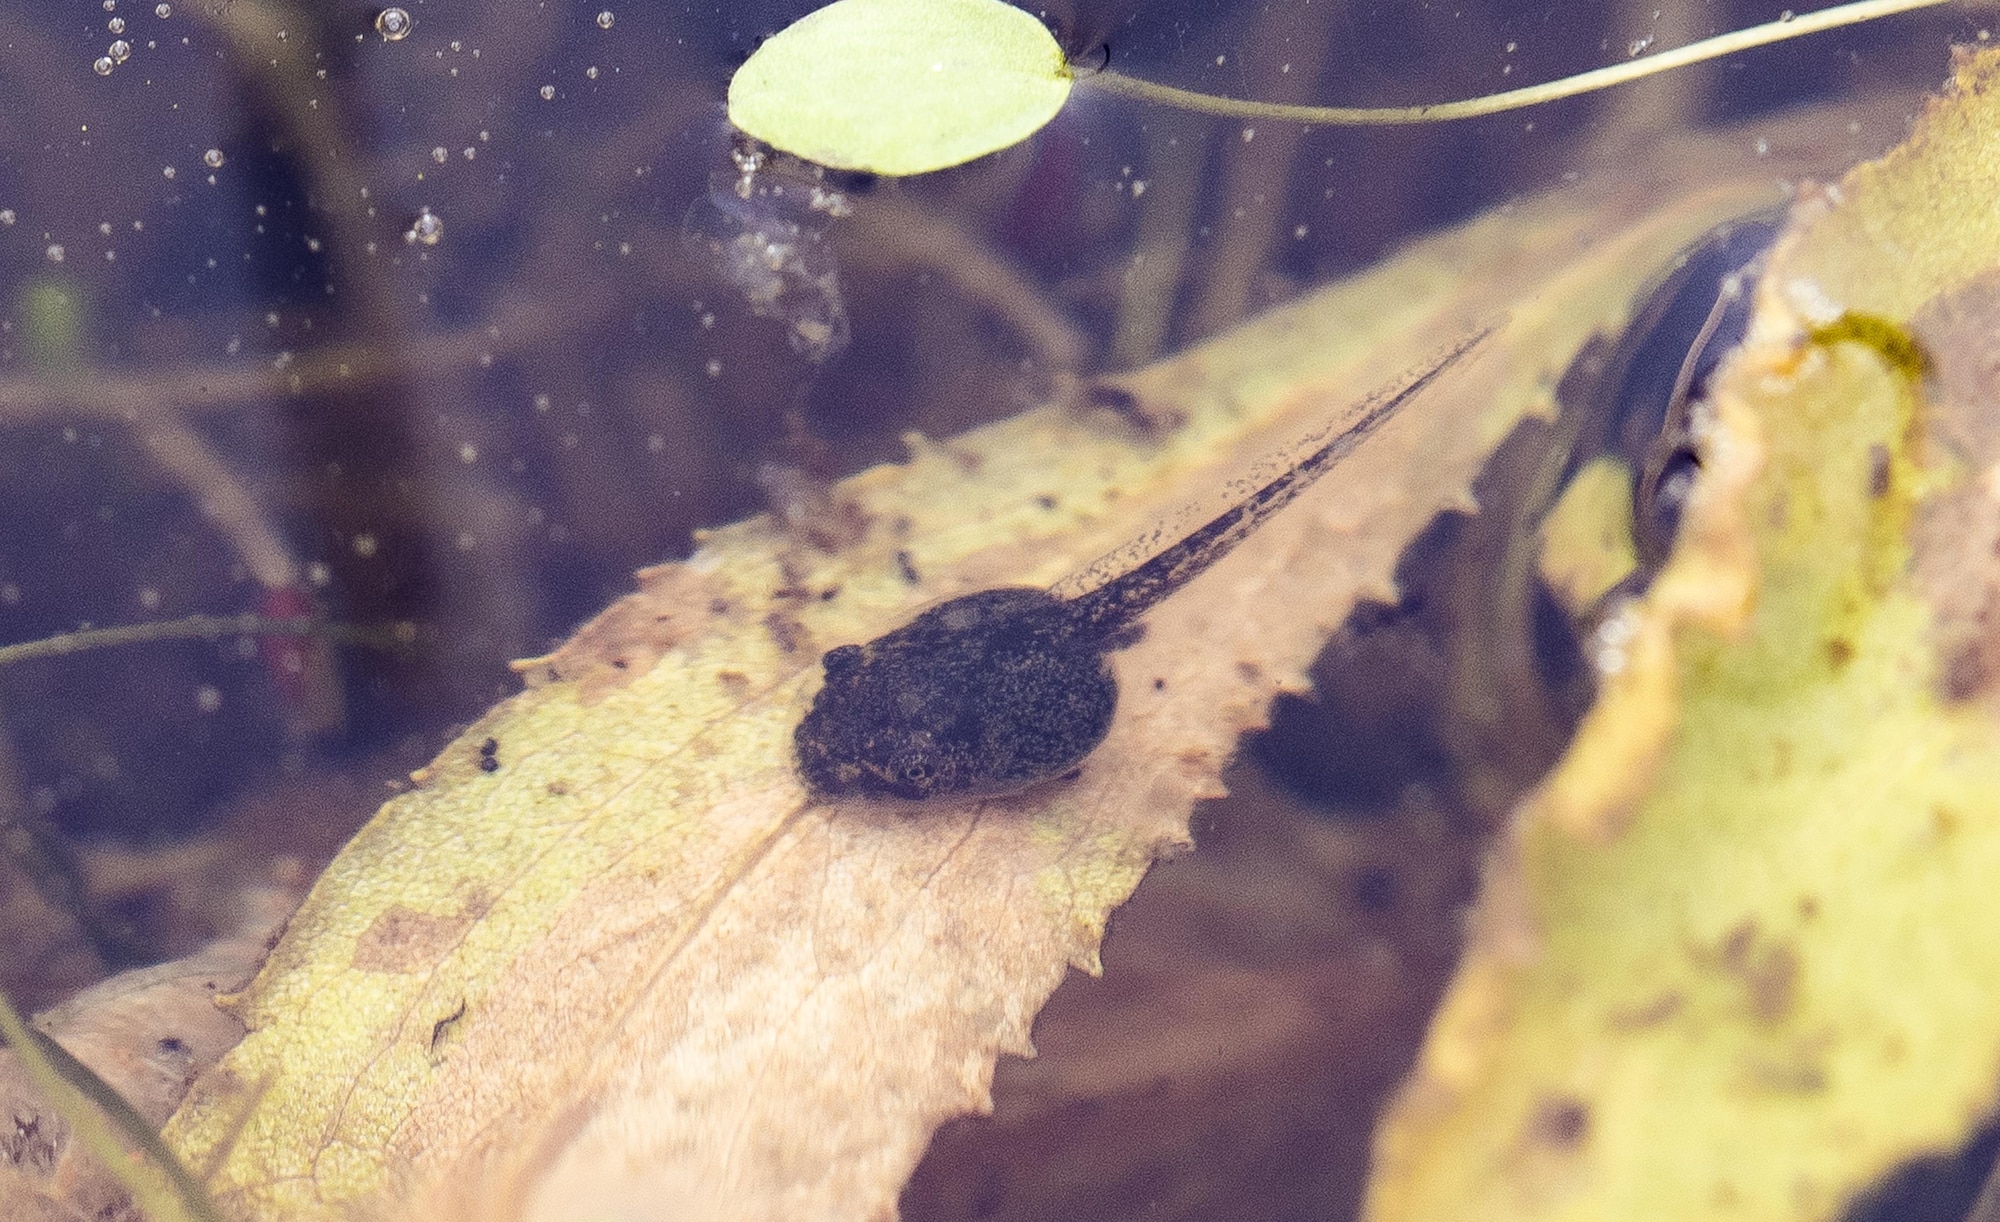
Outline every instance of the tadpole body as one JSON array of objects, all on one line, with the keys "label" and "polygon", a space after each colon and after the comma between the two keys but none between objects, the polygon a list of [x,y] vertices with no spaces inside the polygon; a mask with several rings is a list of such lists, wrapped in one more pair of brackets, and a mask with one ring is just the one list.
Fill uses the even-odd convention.
[{"label": "tadpole body", "polygon": [[809,789],[818,797],[855,795],[919,801],[953,795],[1006,793],[1066,774],[1083,762],[1108,734],[1119,694],[1108,654],[1137,640],[1138,621],[1146,612],[1219,560],[1322,476],[1443,372],[1491,334],[1490,329],[1467,338],[1403,385],[1370,395],[1351,419],[1290,467],[1176,543],[1095,589],[1068,599],[1035,587],[999,587],[947,601],[866,644],[840,646],[823,655],[825,682],[795,732],[796,764]]}]

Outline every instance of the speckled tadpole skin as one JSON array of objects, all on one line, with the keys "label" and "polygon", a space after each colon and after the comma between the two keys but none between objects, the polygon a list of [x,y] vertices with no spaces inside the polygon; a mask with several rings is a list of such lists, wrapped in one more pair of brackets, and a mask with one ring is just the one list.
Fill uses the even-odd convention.
[{"label": "speckled tadpole skin", "polygon": [[800,772],[816,792],[921,799],[941,794],[1006,791],[1068,770],[1088,755],[1108,732],[1118,693],[1101,638],[1076,628],[1068,605],[1044,590],[1001,587],[952,600],[863,646],[842,646],[824,655],[826,683],[795,734]]},{"label": "speckled tadpole skin", "polygon": [[1079,765],[1108,734],[1118,695],[1107,653],[1131,643],[1140,616],[1227,554],[1344,457],[1415,395],[1492,333],[1488,329],[1468,338],[1398,389],[1378,390],[1349,422],[1305,443],[1320,445],[1275,478],[1159,554],[1096,589],[1068,601],[1035,588],[997,588],[951,600],[865,645],[843,645],[824,654],[825,684],[795,732],[797,767],[816,796],[856,795],[919,800],[958,794],[1005,793],[1063,774]]}]

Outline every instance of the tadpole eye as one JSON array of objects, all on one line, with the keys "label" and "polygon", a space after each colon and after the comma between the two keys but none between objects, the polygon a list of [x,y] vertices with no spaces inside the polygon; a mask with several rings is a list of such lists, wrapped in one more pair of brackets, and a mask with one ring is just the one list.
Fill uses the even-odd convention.
[{"label": "tadpole eye", "polygon": [[903,762],[900,769],[901,778],[906,782],[913,784],[924,784],[934,779],[935,771],[927,760],[919,759],[911,759]]},{"label": "tadpole eye", "polygon": [[837,647],[823,655],[822,663],[825,674],[830,680],[855,671],[859,667],[864,659],[864,652],[860,646],[851,644]]}]

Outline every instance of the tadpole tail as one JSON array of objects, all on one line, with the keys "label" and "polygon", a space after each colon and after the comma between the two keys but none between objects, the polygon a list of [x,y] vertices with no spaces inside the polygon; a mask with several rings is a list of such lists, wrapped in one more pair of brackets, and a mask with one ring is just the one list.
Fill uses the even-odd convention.
[{"label": "tadpole tail", "polygon": [[[1160,600],[1196,577],[1317,481],[1442,374],[1495,333],[1497,322],[1465,337],[1398,389],[1380,389],[1366,398],[1350,421],[1329,427],[1336,434],[1304,458],[1200,528],[1130,572],[1072,600],[1073,614],[1079,625],[1110,636],[1119,633]],[[1310,446],[1325,433],[1302,442]]]}]

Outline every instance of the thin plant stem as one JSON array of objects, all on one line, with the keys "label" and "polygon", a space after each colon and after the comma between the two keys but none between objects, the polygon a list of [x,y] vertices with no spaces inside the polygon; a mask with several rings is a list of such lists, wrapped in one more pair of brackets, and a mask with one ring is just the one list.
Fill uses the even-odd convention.
[{"label": "thin plant stem", "polygon": [[1336,126],[1407,125],[1473,118],[1529,107],[1621,85],[1675,69],[1789,39],[1953,2],[1949,0],[1859,0],[1802,16],[1765,23],[1638,59],[1541,84],[1460,101],[1400,107],[1351,108],[1269,103],[1212,95],[1138,79],[1109,69],[1086,79],[1109,92],[1193,111],[1235,118],[1272,120]]},{"label": "thin plant stem", "polygon": [[[1653,80],[1640,87],[1622,90],[1594,118],[1594,143],[1614,159],[1638,131],[1701,127],[1700,105],[1702,76],[1694,73],[1677,73]],[[1705,30],[1726,26],[1729,15],[1720,0],[1690,0],[1662,7],[1657,0],[1622,0],[1608,13],[1610,29],[1634,32],[1643,29],[1647,32],[1646,46],[1675,46],[1697,42]]]},{"label": "thin plant stem", "polygon": [[214,448],[181,418],[179,411],[169,408],[152,420],[136,425],[137,435],[152,457],[195,497],[205,517],[224,535],[249,573],[268,590],[281,590],[298,582],[300,567],[277,524],[265,513],[245,483]]},{"label": "thin plant stem", "polygon": [[[1256,141],[1222,140],[1224,164],[1216,207],[1217,239],[1208,252],[1190,314],[1190,332],[1197,337],[1219,333],[1244,317],[1250,310],[1254,283],[1272,263],[1271,252],[1292,197],[1287,185],[1308,135],[1303,127],[1278,123]],[[1301,99],[1317,96],[1324,71],[1333,5],[1269,6],[1249,22],[1238,59],[1262,67],[1252,92]]]},{"label": "thin plant stem", "polygon": [[[121,1184],[148,1218],[160,1222],[220,1222],[220,1215],[209,1196],[127,1101],[51,1037],[30,1027],[5,995],[0,993],[0,1033],[47,1104],[66,1120],[79,1143]],[[134,1162],[128,1153],[127,1142],[146,1153],[151,1165]]]},{"label": "thin plant stem", "polygon": [[1119,295],[1118,319],[1110,357],[1114,369],[1137,369],[1164,350],[1179,286],[1191,252],[1189,237],[1200,202],[1204,136],[1200,124],[1176,113],[1148,121],[1145,166],[1149,183],[1138,222],[1132,257]]},{"label": "thin plant stem", "polygon": [[333,624],[313,617],[277,618],[251,614],[235,615],[197,614],[174,620],[77,631],[0,647],[0,667],[24,661],[70,655],[101,648],[178,639],[216,639],[238,635],[279,636],[315,636],[386,647],[406,643],[410,631],[401,624],[390,628],[362,628]]}]

